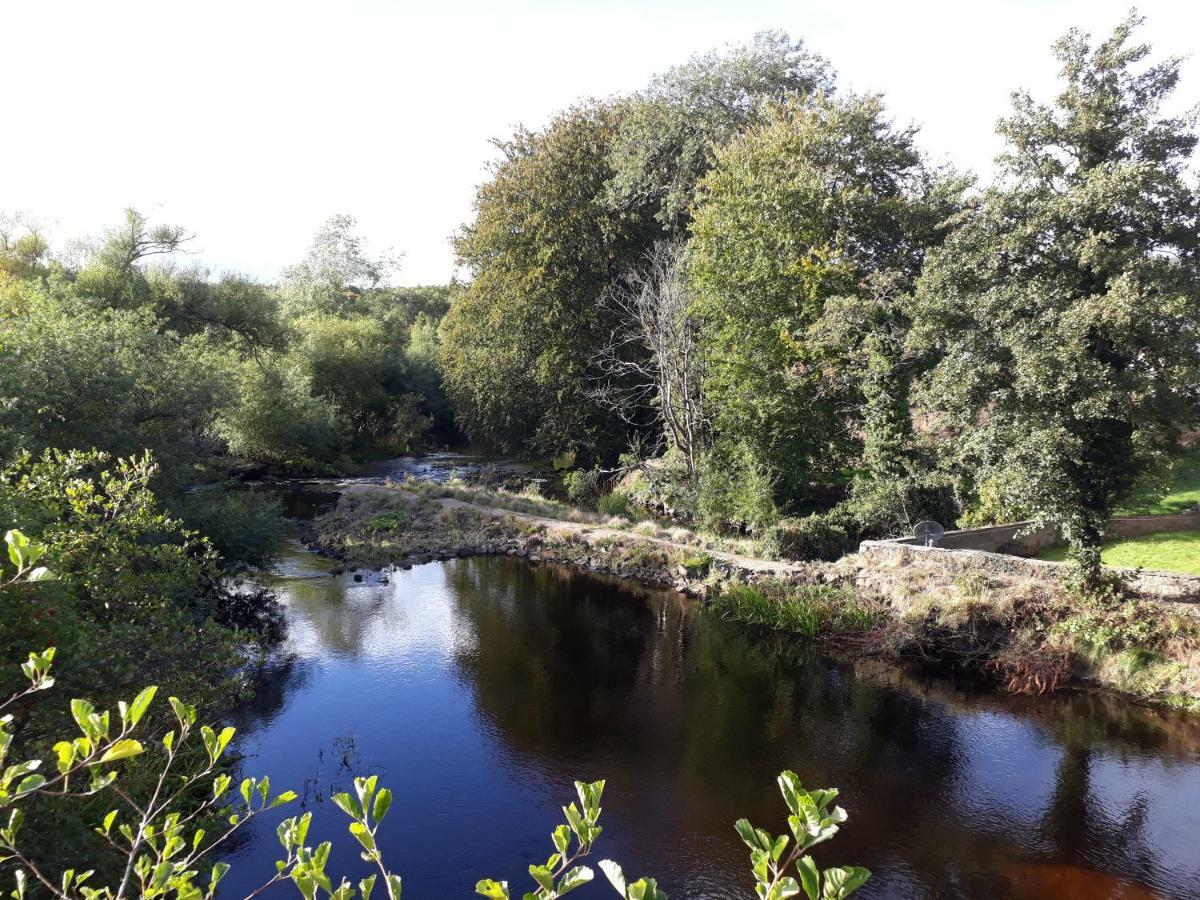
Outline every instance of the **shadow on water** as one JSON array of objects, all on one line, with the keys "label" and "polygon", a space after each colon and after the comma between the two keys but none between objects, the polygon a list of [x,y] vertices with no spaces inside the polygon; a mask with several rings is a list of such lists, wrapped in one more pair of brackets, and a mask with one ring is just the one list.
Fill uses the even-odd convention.
[{"label": "shadow on water", "polygon": [[[269,772],[276,786],[295,786],[313,813],[316,839],[335,838],[334,871],[361,871],[340,814],[325,800],[357,774],[377,773],[398,795],[382,836],[391,866],[405,877],[405,897],[469,896],[478,876],[502,877],[524,890],[527,864],[548,854],[548,834],[575,778],[608,778],[600,857],[612,855],[633,872],[653,874],[677,898],[751,896],[746,854],[730,827],[742,815],[776,831],[785,827],[774,775],[789,766],[811,786],[838,786],[852,818],[840,836],[817,852],[820,863],[859,862],[876,872],[863,897],[1200,897],[1200,723],[1083,695],[1033,700],[990,695],[872,664],[846,665],[820,657],[799,641],[726,623],[672,593],[648,591],[609,579],[503,558],[450,561],[354,583],[296,547],[275,582],[289,605],[287,648],[240,716],[247,773]],[[232,855],[225,896],[251,889],[274,860],[273,822],[264,823]],[[604,896],[608,886],[591,886],[578,896]]]}]

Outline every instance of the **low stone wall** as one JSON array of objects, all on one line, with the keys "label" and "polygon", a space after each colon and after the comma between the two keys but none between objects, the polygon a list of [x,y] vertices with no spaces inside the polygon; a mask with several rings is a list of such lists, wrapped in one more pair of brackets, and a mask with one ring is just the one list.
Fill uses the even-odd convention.
[{"label": "low stone wall", "polygon": [[[1060,536],[1054,527],[1037,528],[1028,520],[1003,525],[947,531],[937,545],[939,549],[956,550],[973,550],[1022,556],[1033,556],[1061,542]],[[1111,537],[1135,537],[1149,534],[1180,531],[1200,530],[1200,509],[1180,514],[1170,515],[1115,517],[1110,520],[1106,534]],[[915,537],[893,539],[888,542],[912,546],[922,546],[922,542]]]},{"label": "low stone wall", "polygon": [[[927,567],[935,567],[951,577],[963,574],[976,573],[992,576],[1050,581],[1058,578],[1066,567],[1064,563],[1033,559],[1009,554],[969,549],[956,549],[943,546],[929,547],[904,541],[865,541],[860,545],[859,556],[864,567],[880,569],[893,569],[915,564]],[[1137,594],[1145,598],[1180,604],[1188,613],[1200,615],[1200,576],[1160,571],[1121,570],[1133,574],[1132,587]]]},{"label": "low stone wall", "polygon": [[[954,550],[977,550],[996,553],[1016,553],[1024,555],[1032,555],[1059,542],[1057,532],[1053,527],[1045,527],[1031,531],[1032,523],[1023,521],[1003,525],[948,531],[938,543],[939,548]],[[892,539],[889,543],[923,547],[923,542],[915,537]]]}]

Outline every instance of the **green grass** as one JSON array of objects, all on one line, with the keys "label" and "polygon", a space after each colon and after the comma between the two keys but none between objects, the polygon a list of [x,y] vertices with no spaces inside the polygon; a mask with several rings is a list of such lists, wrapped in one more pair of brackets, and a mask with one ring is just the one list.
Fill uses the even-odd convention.
[{"label": "green grass", "polygon": [[780,630],[794,632],[810,638],[866,631],[880,623],[882,615],[881,610],[868,605],[855,591],[827,585],[805,585],[786,587],[776,584],[768,584],[757,587],[739,583],[731,583],[715,599],[714,606],[724,617]]},{"label": "green grass", "polygon": [[1172,465],[1168,481],[1168,493],[1160,498],[1145,497],[1132,501],[1130,506],[1118,510],[1118,515],[1153,515],[1172,514],[1184,512],[1200,504],[1200,449],[1195,449],[1177,457]]},{"label": "green grass", "polygon": [[[1103,562],[1109,566],[1165,570],[1200,575],[1200,531],[1181,531],[1177,532],[1166,532],[1106,542],[1102,555]],[[1054,547],[1044,552],[1039,558],[1062,562],[1066,557],[1066,547]]]}]

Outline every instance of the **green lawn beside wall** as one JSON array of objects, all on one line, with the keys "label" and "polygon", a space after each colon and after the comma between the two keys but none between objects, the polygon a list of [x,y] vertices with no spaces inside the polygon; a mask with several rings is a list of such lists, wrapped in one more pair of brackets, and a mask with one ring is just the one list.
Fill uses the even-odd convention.
[{"label": "green lawn beside wall", "polygon": [[[1107,542],[1103,550],[1102,559],[1106,566],[1153,569],[1200,575],[1200,531],[1182,531],[1178,532],[1166,532]],[[1038,558],[1063,562],[1066,557],[1066,547],[1054,547],[1044,552]]]}]

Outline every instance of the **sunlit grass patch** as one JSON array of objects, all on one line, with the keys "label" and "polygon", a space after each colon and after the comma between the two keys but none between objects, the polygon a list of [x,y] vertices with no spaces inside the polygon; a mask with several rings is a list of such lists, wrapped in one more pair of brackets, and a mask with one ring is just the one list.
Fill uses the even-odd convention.
[{"label": "sunlit grass patch", "polygon": [[1159,499],[1148,499],[1133,502],[1129,507],[1118,511],[1122,515],[1157,515],[1182,513],[1200,504],[1200,448],[1179,456],[1172,465],[1168,483],[1168,492]]},{"label": "sunlit grass patch", "polygon": [[[1154,534],[1106,542],[1102,554],[1102,560],[1107,565],[1117,567],[1153,569],[1200,575],[1200,531],[1179,531]],[[1067,547],[1055,547],[1044,552],[1039,558],[1057,561],[1066,560]]]}]

